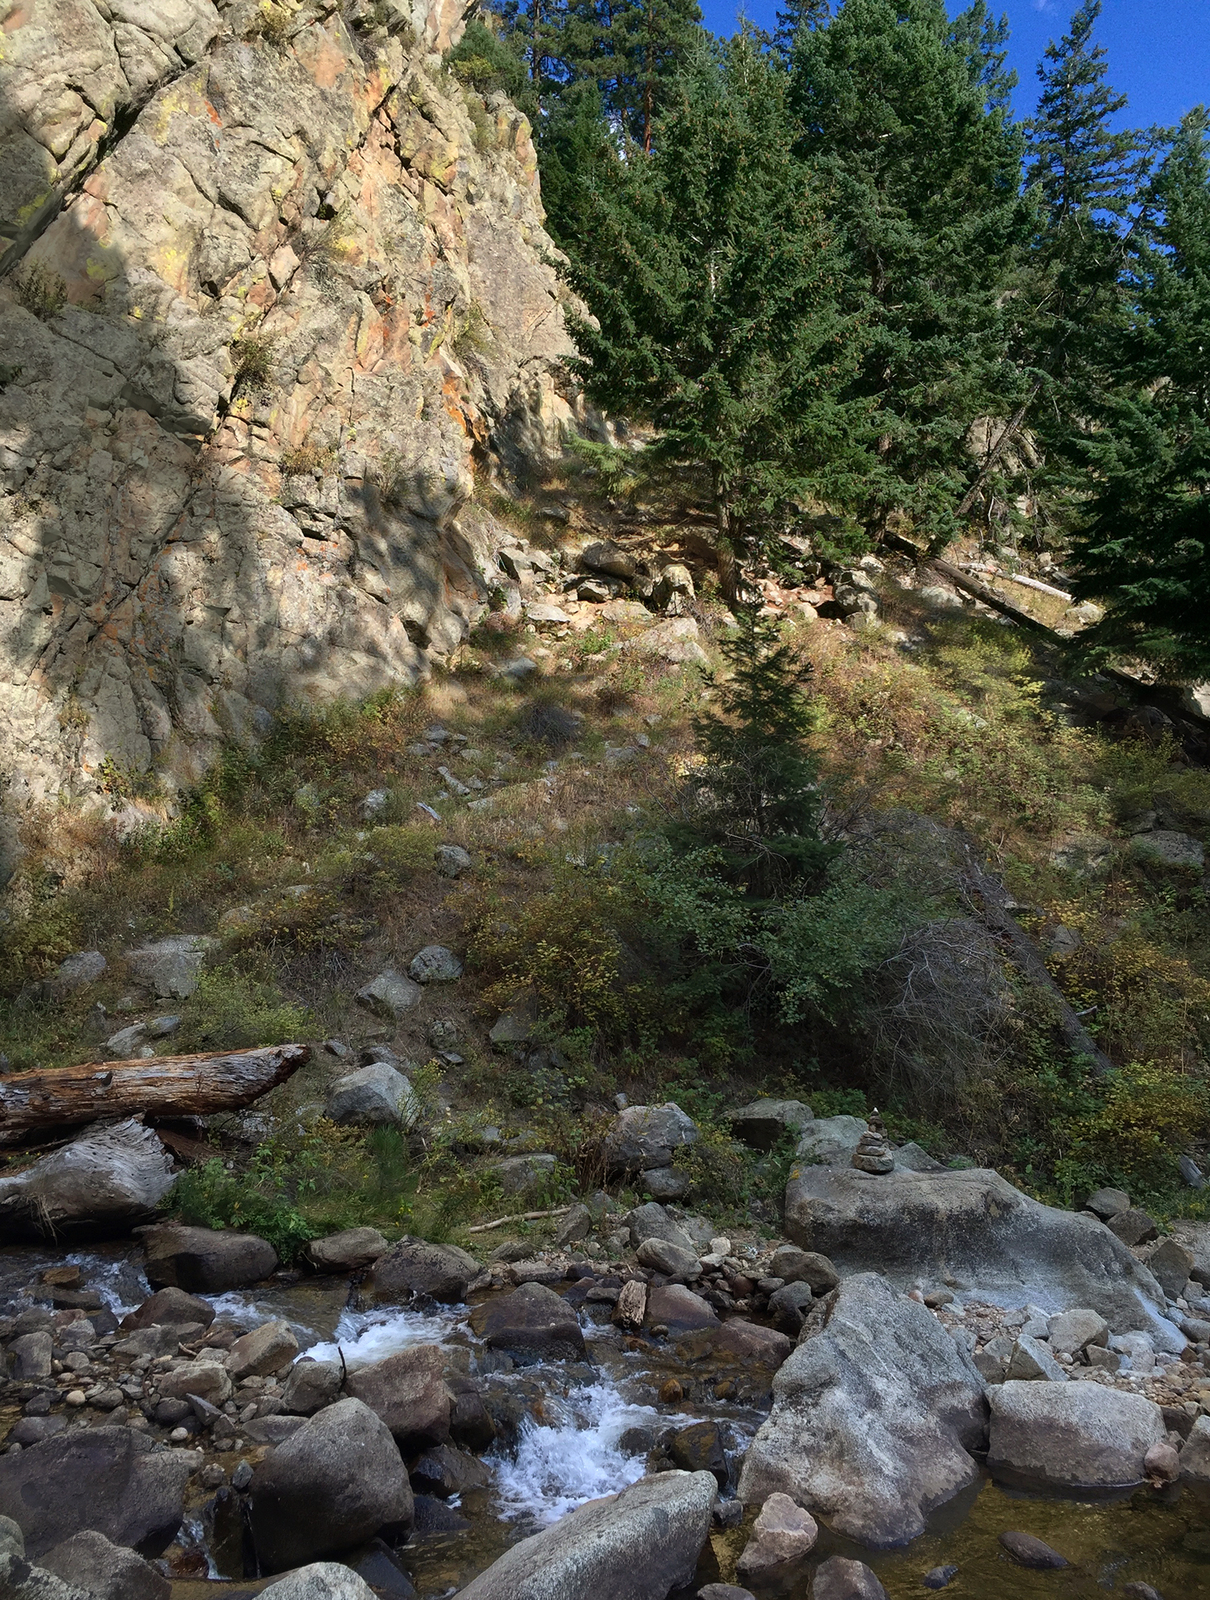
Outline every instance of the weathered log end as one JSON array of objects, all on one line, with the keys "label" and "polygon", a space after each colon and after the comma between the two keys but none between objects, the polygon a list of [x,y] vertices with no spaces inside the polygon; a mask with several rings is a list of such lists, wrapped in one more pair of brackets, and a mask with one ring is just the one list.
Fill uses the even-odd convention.
[{"label": "weathered log end", "polygon": [[106,1063],[91,1063],[40,1072],[22,1073],[0,1080],[0,1147],[18,1146],[37,1133],[108,1119],[142,1114],[151,1119],[196,1116],[242,1109],[284,1081],[311,1058],[309,1045],[292,1043],[242,1051],[146,1058]]}]

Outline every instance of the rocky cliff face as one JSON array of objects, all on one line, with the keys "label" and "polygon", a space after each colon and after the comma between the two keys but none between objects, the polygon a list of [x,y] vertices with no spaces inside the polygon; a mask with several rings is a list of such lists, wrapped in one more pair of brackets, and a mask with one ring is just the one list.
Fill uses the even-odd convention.
[{"label": "rocky cliff face", "polygon": [[464,26],[458,0],[356,0],[343,8],[187,0],[0,0],[0,481],[0,755],[10,811],[53,793],[87,794],[116,773],[158,770],[170,786],[195,778],[225,736],[252,737],[283,702],[316,701],[413,681],[461,639],[486,597],[500,530],[471,498],[477,468],[554,451],[570,413],[561,361],[570,348],[543,221],[530,125],[504,97],[465,92],[440,59]]}]

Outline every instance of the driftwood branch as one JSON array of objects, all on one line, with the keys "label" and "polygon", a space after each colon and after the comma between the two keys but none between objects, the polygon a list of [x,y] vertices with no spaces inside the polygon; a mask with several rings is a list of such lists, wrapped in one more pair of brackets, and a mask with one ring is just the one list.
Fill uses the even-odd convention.
[{"label": "driftwood branch", "polygon": [[489,1222],[473,1226],[467,1229],[468,1234],[477,1234],[493,1230],[508,1223],[535,1220],[565,1215],[571,1209],[570,1205],[550,1210],[541,1210],[512,1214],[495,1219]]},{"label": "driftwood branch", "polygon": [[87,1064],[38,1072],[23,1073],[0,1079],[0,1146],[19,1145],[37,1131],[144,1113],[151,1118],[196,1116],[241,1109],[284,1081],[311,1056],[309,1047],[296,1043],[251,1050]]}]

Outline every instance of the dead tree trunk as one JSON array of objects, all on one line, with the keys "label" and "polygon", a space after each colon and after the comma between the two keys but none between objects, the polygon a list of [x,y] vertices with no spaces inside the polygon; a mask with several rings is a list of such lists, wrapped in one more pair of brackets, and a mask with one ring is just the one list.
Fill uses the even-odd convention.
[{"label": "dead tree trunk", "polygon": [[20,1145],[36,1132],[143,1113],[152,1119],[194,1116],[241,1109],[284,1081],[311,1056],[309,1047],[296,1043],[236,1052],[139,1059],[23,1073],[0,1079],[0,1146]]}]

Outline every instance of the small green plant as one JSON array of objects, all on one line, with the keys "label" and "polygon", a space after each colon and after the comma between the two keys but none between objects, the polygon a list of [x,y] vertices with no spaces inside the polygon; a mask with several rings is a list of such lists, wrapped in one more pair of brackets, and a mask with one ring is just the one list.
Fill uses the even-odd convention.
[{"label": "small green plant", "polygon": [[324,474],[330,473],[336,464],[336,450],[332,444],[324,445],[309,440],[298,446],[286,449],[280,457],[279,465],[283,474],[289,476],[309,475],[317,470]]},{"label": "small green plant", "polygon": [[41,262],[32,262],[12,279],[18,304],[41,320],[49,320],[63,310],[67,302],[67,287],[65,279]]},{"label": "small green plant", "polygon": [[263,0],[243,35],[247,39],[261,38],[273,46],[280,47],[288,42],[295,28],[296,20],[293,12],[285,5],[274,3],[274,0]]},{"label": "small green plant", "polygon": [[472,355],[490,350],[494,344],[494,336],[481,303],[476,299],[472,299],[454,334],[451,346],[461,361]]},{"label": "small green plant", "polygon": [[233,342],[231,348],[236,364],[232,393],[258,395],[268,392],[272,386],[274,338],[270,336],[248,334]]},{"label": "small green plant", "polygon": [[188,1005],[181,1035],[182,1047],[200,1050],[232,1050],[284,1043],[306,1037],[311,1021],[308,1011],[283,996],[275,984],[225,962],[204,972]]},{"label": "small green plant", "polygon": [[291,1201],[282,1195],[264,1195],[253,1180],[229,1171],[221,1158],[215,1158],[181,1173],[172,1191],[172,1202],[175,1212],[184,1222],[212,1229],[230,1228],[253,1233],[268,1240],[284,1263],[290,1263],[303,1247],[316,1233]]}]

